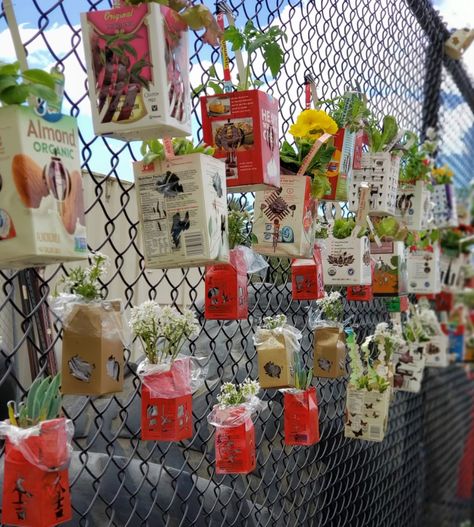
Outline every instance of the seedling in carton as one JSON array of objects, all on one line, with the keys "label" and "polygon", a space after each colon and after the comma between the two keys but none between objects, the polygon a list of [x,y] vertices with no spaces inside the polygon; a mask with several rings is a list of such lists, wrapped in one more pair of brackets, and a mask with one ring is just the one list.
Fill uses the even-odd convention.
[{"label": "seedling in carton", "polygon": [[[192,140],[185,138],[174,138],[172,141],[172,146],[174,155],[177,156],[199,153],[212,156],[214,153],[215,149],[202,143],[195,146]],[[163,161],[166,159],[165,148],[163,142],[157,139],[143,141],[140,151],[143,157],[143,163],[147,165],[157,160]]]}]

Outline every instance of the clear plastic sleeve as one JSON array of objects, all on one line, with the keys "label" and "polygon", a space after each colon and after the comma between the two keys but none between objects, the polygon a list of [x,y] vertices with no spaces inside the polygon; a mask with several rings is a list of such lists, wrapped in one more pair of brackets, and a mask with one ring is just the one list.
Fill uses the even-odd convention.
[{"label": "clear plastic sleeve", "polygon": [[46,472],[51,472],[63,470],[68,467],[71,458],[72,448],[72,440],[74,432],[74,427],[72,421],[64,418],[59,418],[42,422],[37,425],[25,429],[12,425],[7,421],[0,422],[0,437],[5,437],[24,457],[31,464]]},{"label": "clear plastic sleeve", "polygon": [[216,427],[236,427],[241,425],[249,419],[252,419],[260,411],[265,407],[265,403],[256,396],[254,396],[247,401],[243,403],[231,406],[215,405],[210,413],[207,417],[209,424]]},{"label": "clear plastic sleeve", "polygon": [[272,329],[269,329],[258,327],[253,338],[255,347],[264,346],[262,345],[268,346],[272,345],[271,341],[279,340],[277,339],[283,335],[286,349],[295,353],[299,351],[302,334],[298,329],[290,325],[286,324],[284,326]]},{"label": "clear plastic sleeve", "polygon": [[245,263],[246,269],[247,274],[258,274],[264,278],[268,267],[268,263],[263,256],[259,254],[250,248],[245,246],[238,246],[232,250],[238,252]]}]

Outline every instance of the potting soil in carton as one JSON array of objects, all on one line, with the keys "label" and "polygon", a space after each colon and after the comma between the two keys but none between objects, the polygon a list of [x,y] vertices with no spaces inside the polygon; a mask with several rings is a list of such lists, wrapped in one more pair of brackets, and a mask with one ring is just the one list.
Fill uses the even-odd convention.
[{"label": "potting soil in carton", "polygon": [[409,230],[422,231],[428,229],[428,223],[431,212],[431,193],[426,183],[422,181],[418,181],[413,185],[407,185],[399,186],[397,193],[395,216],[401,220],[403,224],[407,226]]},{"label": "potting soil in carton", "polygon": [[313,372],[316,377],[336,378],[346,375],[346,355],[345,334],[342,327],[336,326],[324,325],[327,323],[322,322],[322,327],[317,327],[314,331],[314,359]]},{"label": "potting soil in carton", "polygon": [[224,164],[211,156],[200,154],[192,154],[176,157],[167,161],[156,161],[148,165],[139,162],[134,164],[136,191],[146,268],[168,268],[210,265],[219,262],[228,262],[229,256],[227,226],[227,206]]},{"label": "potting soil in carton", "polygon": [[379,247],[376,243],[371,243],[370,248],[372,256],[375,261],[375,266],[374,279],[372,285],[374,296],[398,296],[407,294],[407,269],[405,248],[403,242],[383,242]]},{"label": "potting soil in carton", "polygon": [[0,196],[0,268],[21,268],[86,259],[87,251],[82,181],[76,122],[74,118],[57,114],[40,117],[30,107],[14,105],[0,108],[0,173],[2,178]]},{"label": "potting soil in carton", "polygon": [[319,417],[316,391],[316,387],[311,387],[306,390],[288,390],[284,392],[284,441],[286,445],[299,445],[308,446],[316,443],[320,440],[319,423]]},{"label": "potting soil in carton", "polygon": [[407,256],[408,288],[408,293],[415,293],[438,294],[441,290],[439,246],[435,246],[425,249],[414,247],[410,247]]},{"label": "potting soil in carton", "polygon": [[229,192],[245,192],[280,186],[280,166],[278,132],[278,101],[271,96],[259,90],[248,90],[202,97],[201,104],[204,142],[216,148],[214,156],[225,161],[227,185]]},{"label": "potting soil in carton", "polygon": [[189,77],[188,34],[186,25],[176,20],[176,12],[167,7],[145,2],[136,6],[127,6],[81,14],[81,21],[87,68],[94,130],[97,135],[107,135],[128,141],[169,136],[174,137],[191,135],[191,110]]}]

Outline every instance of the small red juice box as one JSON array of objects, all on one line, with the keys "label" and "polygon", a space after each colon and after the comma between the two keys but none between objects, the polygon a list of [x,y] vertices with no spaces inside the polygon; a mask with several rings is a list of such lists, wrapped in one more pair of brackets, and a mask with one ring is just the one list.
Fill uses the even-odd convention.
[{"label": "small red juice box", "polygon": [[314,444],[318,442],[320,438],[319,425],[319,417],[315,387],[311,387],[306,390],[289,390],[284,392],[284,440],[286,445],[301,445],[306,446]]}]

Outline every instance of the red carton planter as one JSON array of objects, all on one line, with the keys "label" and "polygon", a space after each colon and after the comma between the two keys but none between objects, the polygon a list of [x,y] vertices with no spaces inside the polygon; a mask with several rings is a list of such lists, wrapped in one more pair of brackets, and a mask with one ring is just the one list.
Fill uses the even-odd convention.
[{"label": "red carton planter", "polygon": [[179,441],[191,438],[193,433],[192,396],[190,384],[190,363],[189,358],[176,360],[168,371],[145,374],[143,378],[141,413],[141,438],[145,440],[168,441]]},{"label": "red carton planter", "polygon": [[319,416],[315,386],[303,391],[286,391],[284,394],[284,441],[286,445],[297,445],[308,446],[316,443],[320,441],[319,422]]},{"label": "red carton planter", "polygon": [[216,148],[214,156],[225,160],[226,166],[227,187],[230,192],[262,190],[280,185],[280,170],[278,132],[278,101],[269,95],[259,90],[248,90],[201,97],[203,137],[205,143]]},{"label": "red carton planter", "polygon": [[[364,286],[358,285],[354,285],[352,286],[348,286],[346,290],[346,297],[347,301],[351,301],[372,302],[374,298],[373,285],[369,285]],[[372,284],[374,283],[375,266],[375,262],[371,259],[371,264]]]},{"label": "red carton planter", "polygon": [[253,471],[256,466],[255,437],[255,432],[254,425],[250,417],[242,423],[236,426],[223,426],[216,427],[215,438],[216,464],[216,474],[247,474]]},{"label": "red carton planter", "polygon": [[323,298],[325,293],[322,262],[320,248],[315,245],[313,259],[297,259],[293,260],[291,268],[292,282],[292,300],[315,300]]},{"label": "red carton planter", "polygon": [[240,251],[236,250],[231,250],[229,254],[230,258],[230,264],[219,264],[206,268],[205,281],[205,318],[211,320],[235,320],[246,319],[248,316],[248,295],[246,263]]},{"label": "red carton planter", "polygon": [[[69,461],[69,455],[65,422],[64,418],[42,422],[40,435],[29,437],[23,440],[21,447],[14,444],[7,438],[5,445],[5,459],[3,489],[2,523],[6,525],[45,527],[54,526],[70,520],[72,516],[68,475],[67,465]],[[27,453],[28,461],[23,454]]]},{"label": "red carton planter", "polygon": [[436,295],[435,301],[436,311],[440,312],[442,311],[449,312],[453,309],[454,305],[454,294],[450,292],[446,291],[442,291],[439,295]]}]

